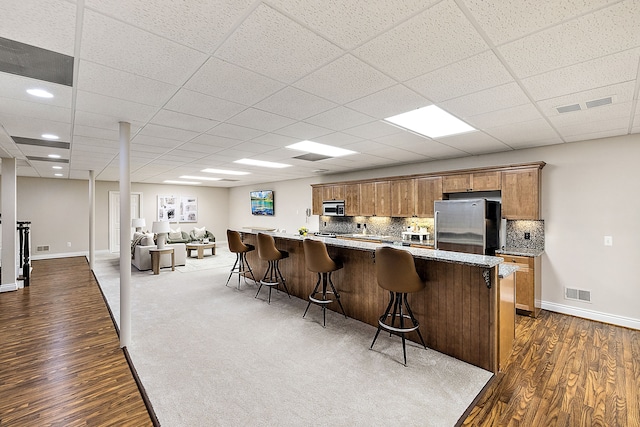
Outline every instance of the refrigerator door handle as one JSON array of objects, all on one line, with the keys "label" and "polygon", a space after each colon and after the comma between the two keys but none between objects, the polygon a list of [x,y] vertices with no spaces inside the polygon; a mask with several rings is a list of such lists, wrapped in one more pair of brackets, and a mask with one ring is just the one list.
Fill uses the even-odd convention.
[{"label": "refrigerator door handle", "polygon": [[434,249],[437,250],[438,250],[438,219],[439,211],[435,211],[434,214]]}]

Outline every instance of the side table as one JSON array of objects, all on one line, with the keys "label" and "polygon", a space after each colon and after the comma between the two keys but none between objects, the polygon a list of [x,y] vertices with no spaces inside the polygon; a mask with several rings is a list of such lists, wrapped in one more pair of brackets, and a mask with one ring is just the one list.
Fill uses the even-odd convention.
[{"label": "side table", "polygon": [[148,249],[151,256],[152,269],[154,275],[158,275],[160,270],[160,259],[162,254],[171,254],[171,265],[172,271],[175,271],[175,255],[174,248],[167,248],[159,249]]}]

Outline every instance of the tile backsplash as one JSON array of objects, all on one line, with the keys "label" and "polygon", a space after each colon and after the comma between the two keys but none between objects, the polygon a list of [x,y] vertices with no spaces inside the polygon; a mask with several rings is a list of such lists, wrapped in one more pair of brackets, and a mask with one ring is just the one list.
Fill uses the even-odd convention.
[{"label": "tile backsplash", "polygon": [[401,238],[402,232],[407,230],[407,227],[414,225],[419,226],[425,226],[431,234],[433,231],[433,218],[411,218],[379,217],[375,216],[369,217],[360,216],[354,217],[329,217],[321,216],[319,222],[319,232],[342,234],[361,234],[366,223],[367,234],[391,236]]},{"label": "tile backsplash", "polygon": [[[507,220],[506,225],[506,247],[511,248],[523,248],[539,250],[544,250],[545,243],[544,228],[544,220]],[[531,239],[525,239],[525,233],[529,233]]]}]

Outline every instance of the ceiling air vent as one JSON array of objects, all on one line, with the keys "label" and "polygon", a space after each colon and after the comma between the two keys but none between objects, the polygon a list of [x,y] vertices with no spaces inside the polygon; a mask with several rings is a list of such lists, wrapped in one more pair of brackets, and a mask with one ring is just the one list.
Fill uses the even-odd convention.
[{"label": "ceiling air vent", "polygon": [[612,97],[610,96],[605,98],[589,101],[586,102],[586,107],[589,108],[600,107],[598,106],[608,105],[612,103]]},{"label": "ceiling air vent", "polygon": [[10,138],[12,138],[16,144],[20,144],[53,148],[68,149],[70,148],[70,143],[66,142],[55,141],[29,138],[13,136]]},{"label": "ceiling air vent", "polygon": [[310,161],[317,161],[327,159],[333,157],[324,155],[312,153],[307,153],[309,154],[306,154],[294,157],[292,158]]},{"label": "ceiling air vent", "polygon": [[578,104],[573,104],[565,106],[557,107],[556,108],[558,112],[559,113],[566,113],[576,111],[580,111],[581,109],[580,105]]},{"label": "ceiling air vent", "polygon": [[0,71],[13,74],[68,86],[72,86],[73,80],[73,68],[74,58],[70,56],[0,37]]}]

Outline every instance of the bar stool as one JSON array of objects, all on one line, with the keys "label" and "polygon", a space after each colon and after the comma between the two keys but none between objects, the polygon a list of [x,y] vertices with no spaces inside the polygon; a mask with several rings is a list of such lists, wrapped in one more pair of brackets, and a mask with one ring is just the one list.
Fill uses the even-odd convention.
[{"label": "bar stool", "polygon": [[[427,348],[419,329],[419,323],[411,311],[407,298],[407,294],[417,292],[425,288],[425,284],[417,273],[413,257],[409,251],[388,247],[380,247],[375,250],[375,267],[378,285],[390,293],[390,300],[385,312],[379,319],[378,328],[370,348],[372,349],[381,330],[384,329],[392,334],[400,335],[402,339],[404,362],[406,367],[406,357],[405,334],[416,330],[420,340],[425,349]],[[411,320],[411,326],[405,326],[405,319]],[[399,327],[394,325],[397,317],[399,321]],[[393,313],[389,313],[393,305]]]},{"label": "bar stool", "polygon": [[290,257],[287,251],[278,250],[275,245],[275,241],[273,236],[263,233],[258,233],[257,239],[258,241],[258,255],[260,259],[268,261],[268,266],[258,288],[255,298],[258,296],[263,285],[269,287],[268,302],[270,304],[271,291],[274,286],[279,291],[279,284],[282,283],[282,284],[290,299],[291,298],[284,278],[283,277],[279,268],[279,260]]},{"label": "bar stool", "polygon": [[[308,238],[303,241],[306,268],[310,271],[318,273],[318,279],[313,291],[309,296],[309,302],[303,316],[305,317],[311,303],[316,303],[322,307],[323,315],[323,327],[326,327],[326,306],[334,301],[327,298],[327,294],[334,294],[335,298],[339,305],[346,319],[346,314],[340,300],[340,296],[335,287],[331,279],[331,273],[343,267],[329,257],[326,246],[323,241],[308,239]],[[317,291],[322,281],[322,292]],[[331,291],[327,291],[327,284],[331,286]],[[320,297],[315,296],[320,293]]]},{"label": "bar stool", "polygon": [[229,280],[233,274],[238,274],[238,282],[237,289],[240,289],[240,276],[243,275],[246,283],[246,273],[250,273],[255,283],[257,283],[252,270],[246,258],[246,253],[254,250],[256,248],[252,245],[243,243],[239,232],[227,229],[227,234],[228,244],[230,252],[237,254],[236,255],[236,260],[231,270],[229,277],[225,286],[228,286]]}]

